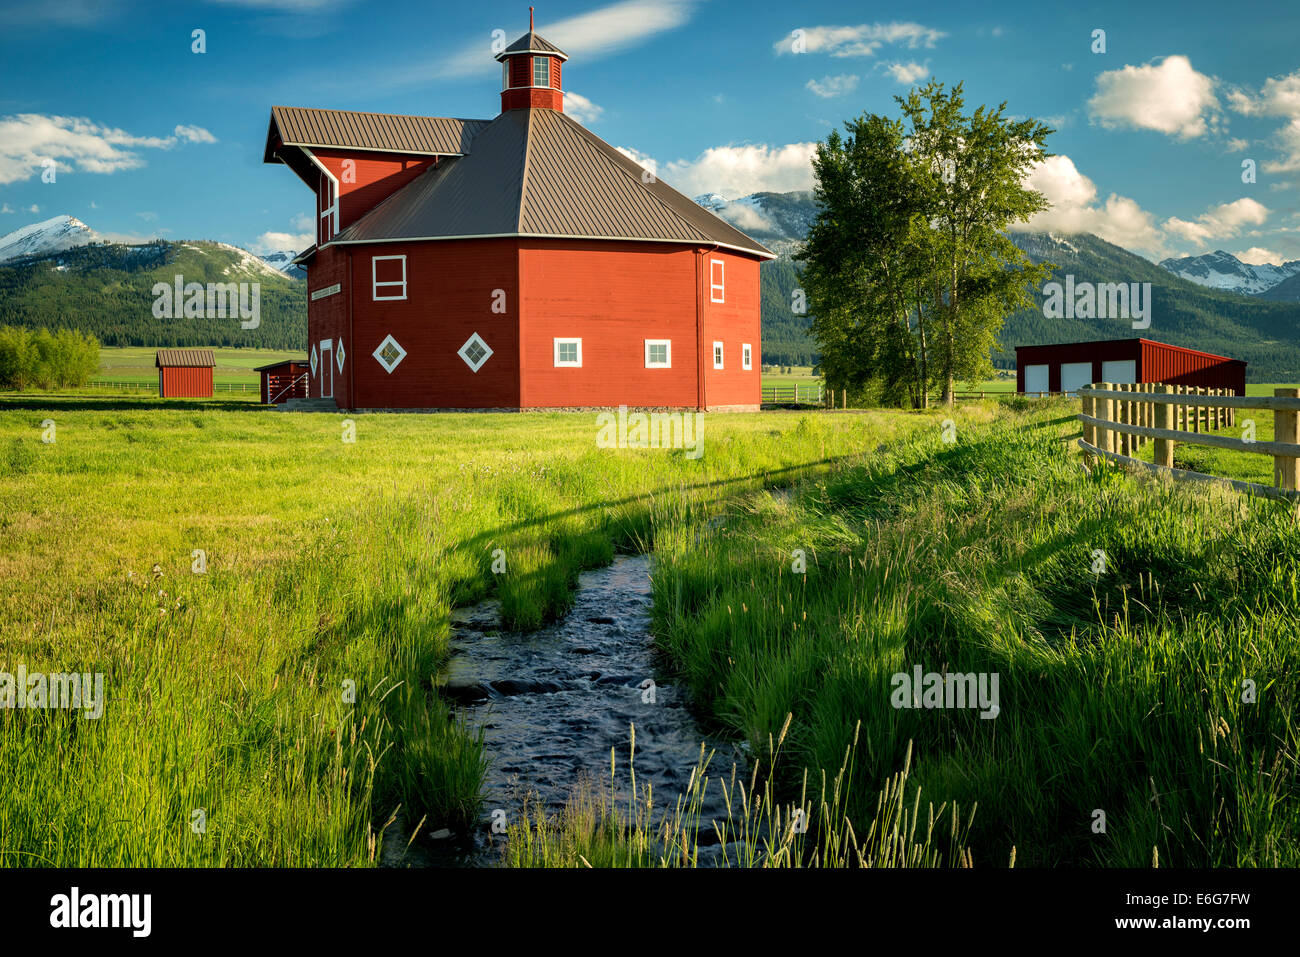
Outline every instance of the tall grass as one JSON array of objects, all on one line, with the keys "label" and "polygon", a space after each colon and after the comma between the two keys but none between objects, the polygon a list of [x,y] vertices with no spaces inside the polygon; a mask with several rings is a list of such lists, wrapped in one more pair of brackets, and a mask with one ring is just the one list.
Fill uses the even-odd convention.
[{"label": "tall grass", "polygon": [[[384,841],[406,842],[411,835],[386,833],[397,807],[407,828],[467,827],[477,822],[485,757],[480,741],[455,721],[434,691],[434,678],[447,653],[451,608],[497,594],[508,627],[530,627],[564,613],[576,573],[653,539],[653,502],[676,495],[704,514],[769,482],[813,475],[885,437],[923,424],[897,417],[803,419],[785,414],[709,417],[704,458],[692,462],[676,451],[596,450],[594,415],[358,415],[356,444],[341,442],[341,416],[288,414],[247,407],[204,408],[144,402],[35,398],[10,400],[0,416],[0,671],[103,672],[108,699],[102,719],[37,710],[0,711],[0,766],[10,769],[0,796],[0,865],[119,866],[225,865],[358,866],[379,862]],[[194,549],[206,551],[207,572],[193,574]],[[40,441],[47,417],[58,426],[54,444]],[[505,553],[507,573],[492,574],[492,554]]]},{"label": "tall grass", "polygon": [[[999,411],[999,422],[959,430],[959,442],[945,447],[936,429],[804,486],[789,500],[760,493],[732,511],[724,533],[702,536],[688,523],[660,520],[654,586],[656,626],[662,644],[718,729],[747,738],[756,749],[791,712],[790,759],[779,793],[788,796],[802,787],[798,769],[832,767],[861,722],[858,783],[844,809],[857,828],[873,820],[875,787],[898,771],[915,741],[913,779],[935,800],[981,808],[968,843],[975,865],[1003,862],[1012,846],[1029,865],[1149,866],[1155,848],[1164,866],[1293,866],[1300,862],[1300,735],[1295,718],[1300,639],[1300,528],[1288,507],[1219,490],[1154,483],[1104,468],[1086,477],[1069,447],[1077,429],[1068,402]],[[920,664],[927,671],[1000,674],[1001,714],[987,721],[971,710],[894,709],[891,678]],[[807,552],[807,575],[792,572],[794,549]],[[1105,555],[1105,572],[1092,571],[1099,553]]]}]

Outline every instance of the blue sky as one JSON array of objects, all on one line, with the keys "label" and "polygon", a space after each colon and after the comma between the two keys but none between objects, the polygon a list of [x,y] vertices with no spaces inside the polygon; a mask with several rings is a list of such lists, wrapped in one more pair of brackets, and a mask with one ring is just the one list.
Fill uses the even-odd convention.
[{"label": "blue sky", "polygon": [[[628,0],[612,2],[537,2],[537,31],[566,50],[566,108],[606,141],[655,164],[662,179],[691,195],[712,191],[734,198],[754,191],[811,188],[811,146],[848,118],[866,111],[897,114],[893,97],[932,75],[947,83],[965,82],[969,105],[1006,102],[1009,114],[1041,118],[1059,129],[1048,141],[1054,156],[1031,180],[1054,204],[1033,226],[1095,233],[1152,258],[1226,249],[1254,262],[1300,259],[1300,9],[1295,2],[1042,4],[802,2],[729,2],[725,0]],[[527,29],[527,3],[336,0],[184,0],[164,3],[103,0],[4,0],[0,10],[0,234],[41,219],[69,213],[112,238],[211,238],[261,251],[306,246],[312,196],[287,168],[260,162],[272,104],[468,117],[496,116],[500,71],[489,50],[494,29],[512,40]],[[194,29],[205,30],[206,53],[192,53]],[[1257,182],[1242,182],[1242,160],[1254,161]],[[55,182],[42,182],[42,159],[55,162]],[[1095,30],[1105,30],[1105,52],[1093,52]]]}]

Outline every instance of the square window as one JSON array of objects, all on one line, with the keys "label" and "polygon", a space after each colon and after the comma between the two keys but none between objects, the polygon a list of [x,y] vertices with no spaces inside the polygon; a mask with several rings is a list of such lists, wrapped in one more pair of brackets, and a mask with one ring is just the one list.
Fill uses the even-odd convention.
[{"label": "square window", "polygon": [[533,57],[533,85],[536,87],[551,87],[551,75],[550,58],[546,57]]},{"label": "square window", "polygon": [[559,367],[582,367],[582,339],[567,339],[555,338],[553,342],[554,348],[554,366]]},{"label": "square window", "polygon": [[725,301],[724,261],[713,259],[710,263],[710,279],[711,301],[715,303],[724,303]]},{"label": "square window", "polygon": [[671,368],[671,340],[645,340],[645,368]]},{"label": "square window", "polygon": [[713,369],[723,369],[723,342],[719,341],[714,341],[713,346]]},{"label": "square window", "polygon": [[406,255],[372,257],[372,300],[377,301],[406,299]]},{"label": "square window", "polygon": [[746,370],[752,370],[752,349],[750,344],[747,343],[742,345],[742,368]]}]

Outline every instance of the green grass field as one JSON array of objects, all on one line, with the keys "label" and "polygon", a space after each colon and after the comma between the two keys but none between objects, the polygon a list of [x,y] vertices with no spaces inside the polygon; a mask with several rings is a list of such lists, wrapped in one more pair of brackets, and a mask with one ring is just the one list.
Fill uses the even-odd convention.
[{"label": "green grass field", "polygon": [[[565,610],[578,570],[609,562],[616,549],[654,550],[655,634],[668,668],[692,689],[710,730],[749,742],[761,814],[776,811],[772,865],[804,862],[815,845],[822,863],[935,864],[1020,865],[1196,866],[1300,864],[1300,731],[1294,718],[1300,665],[1300,531],[1286,506],[1212,488],[1168,486],[1101,467],[1086,476],[1075,450],[1077,402],[963,403],[956,411],[707,415],[703,458],[693,462],[680,451],[596,449],[594,415],[356,415],[356,443],[343,442],[342,415],[279,413],[243,403],[26,396],[0,400],[0,670],[104,672],[108,701],[98,721],[57,710],[14,710],[0,720],[0,765],[18,769],[0,793],[3,865],[374,865],[384,842],[406,843],[412,829],[467,828],[479,820],[484,751],[433,689],[447,646],[450,609],[496,594],[507,626],[529,629]],[[618,812],[577,791],[570,815],[514,824],[508,864],[691,864],[690,847],[666,856],[635,808]],[[890,681],[911,669],[1000,675],[1000,713],[990,721],[972,711],[896,708]],[[900,844],[881,837],[924,821],[932,801],[950,839]],[[804,839],[779,836],[797,802],[816,824]],[[504,548],[510,572],[493,576],[491,553]],[[956,442],[943,441],[943,419],[954,419]],[[407,830],[384,829],[398,807]]]}]

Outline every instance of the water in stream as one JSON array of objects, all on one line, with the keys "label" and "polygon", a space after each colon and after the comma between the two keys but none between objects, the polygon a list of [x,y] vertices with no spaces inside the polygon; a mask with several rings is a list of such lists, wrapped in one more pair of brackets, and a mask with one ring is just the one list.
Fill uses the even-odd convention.
[{"label": "water in stream", "polygon": [[[712,832],[708,820],[727,816],[716,777],[746,763],[736,746],[706,738],[689,708],[689,691],[661,679],[650,633],[651,588],[649,556],[620,556],[609,566],[581,574],[573,608],[561,621],[527,634],[501,631],[497,603],[491,600],[453,615],[452,654],[439,693],[454,702],[472,729],[482,727],[490,764],[485,789],[485,809],[501,809],[515,821],[527,794],[553,812],[560,809],[584,775],[598,785],[609,785],[611,747],[616,751],[619,803],[626,807],[630,726],[635,723],[637,791],[652,782],[656,808],[670,807],[687,788],[703,742],[713,755],[701,818],[701,845],[707,844]],[[481,835],[469,847],[445,841],[427,863],[479,865],[492,864],[500,850],[490,850]],[[701,847],[701,864],[717,853]],[[480,830],[489,833],[490,816]]]}]

